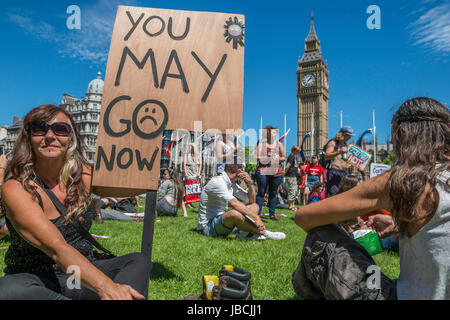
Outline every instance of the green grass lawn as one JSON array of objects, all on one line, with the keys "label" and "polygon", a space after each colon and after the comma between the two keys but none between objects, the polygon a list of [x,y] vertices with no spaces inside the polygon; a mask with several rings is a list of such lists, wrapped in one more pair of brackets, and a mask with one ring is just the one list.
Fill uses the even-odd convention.
[{"label": "green grass lawn", "polygon": [[[300,259],[302,247],[306,233],[294,224],[294,212],[287,210],[277,210],[277,213],[284,213],[288,217],[280,217],[278,222],[269,220],[266,224],[267,230],[284,232],[287,236],[285,240],[277,241],[272,240],[254,241],[237,241],[234,234],[224,239],[207,237],[195,231],[197,223],[197,206],[193,209],[188,209],[189,218],[184,218],[180,209],[178,217],[158,217],[155,223],[152,258],[153,262],[153,267],[150,280],[149,299],[154,300],[178,300],[187,295],[199,295],[202,291],[202,275],[217,275],[222,266],[226,264],[239,266],[252,273],[252,290],[254,299],[267,300],[280,300],[299,299],[294,292],[291,282],[291,275],[296,268]],[[99,235],[107,235],[110,239],[98,239],[102,244],[117,255],[140,251],[143,223],[139,222],[107,221],[103,224],[94,223],[90,232]],[[399,274],[399,260],[398,255],[384,252],[373,257],[383,273],[394,280]],[[5,250],[0,250],[0,276],[3,276]],[[8,241],[0,240],[0,248],[8,246]],[[268,211],[264,208],[263,213]]]}]

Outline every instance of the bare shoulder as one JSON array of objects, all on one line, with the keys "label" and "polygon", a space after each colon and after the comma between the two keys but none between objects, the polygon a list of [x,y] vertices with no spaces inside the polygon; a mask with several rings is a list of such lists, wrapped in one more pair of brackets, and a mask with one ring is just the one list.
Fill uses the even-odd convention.
[{"label": "bare shoulder", "polygon": [[8,198],[17,194],[21,194],[24,192],[28,194],[25,190],[20,182],[16,180],[12,179],[10,179],[3,184],[1,189],[2,193],[2,198]]},{"label": "bare shoulder", "polygon": [[327,153],[332,152],[333,152],[336,145],[336,142],[334,140],[330,140],[326,146],[326,151]]},{"label": "bare shoulder", "polygon": [[19,181],[10,179],[2,185],[2,200],[8,209],[7,212],[8,215],[12,213],[27,213],[30,206],[34,206],[38,201],[33,199],[32,195],[28,192],[27,192]]}]

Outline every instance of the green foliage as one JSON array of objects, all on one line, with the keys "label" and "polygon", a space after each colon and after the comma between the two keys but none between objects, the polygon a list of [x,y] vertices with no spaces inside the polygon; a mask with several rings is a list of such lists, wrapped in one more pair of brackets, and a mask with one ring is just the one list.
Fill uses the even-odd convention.
[{"label": "green foliage", "polygon": [[[300,261],[302,246],[307,234],[293,222],[295,212],[287,210],[277,210],[277,213],[283,213],[288,217],[279,217],[278,223],[270,220],[265,224],[268,230],[285,232],[287,239],[279,241],[270,240],[250,241],[237,241],[233,233],[226,238],[213,238],[207,237],[196,231],[197,221],[197,204],[194,204],[194,209],[188,209],[188,217],[184,218],[180,209],[177,217],[158,217],[155,222],[152,256],[153,264],[149,288],[149,300],[179,300],[188,295],[199,295],[202,291],[202,275],[216,275],[224,264],[236,265],[252,273],[252,291],[255,299],[264,300],[282,300],[299,299],[294,292],[291,282],[292,273]],[[109,236],[109,239],[99,239],[100,243],[117,255],[121,255],[140,251],[141,245],[143,222],[107,221],[103,224],[94,223],[90,231],[95,234]],[[392,279],[398,278],[399,268],[399,260],[398,255],[383,252],[374,257],[382,272]],[[0,250],[0,276],[3,276],[5,250]],[[9,245],[8,240],[0,240],[0,248]],[[268,211],[264,208],[263,213]]]},{"label": "green foliage", "polygon": [[388,157],[383,160],[382,163],[382,164],[386,164],[392,166],[393,166],[393,165],[395,161],[395,156],[394,152],[391,152]]},{"label": "green foliage", "polygon": [[255,152],[255,148],[251,146],[246,146],[245,149],[245,161],[246,165],[245,169],[247,173],[255,172],[257,168],[256,157]]}]

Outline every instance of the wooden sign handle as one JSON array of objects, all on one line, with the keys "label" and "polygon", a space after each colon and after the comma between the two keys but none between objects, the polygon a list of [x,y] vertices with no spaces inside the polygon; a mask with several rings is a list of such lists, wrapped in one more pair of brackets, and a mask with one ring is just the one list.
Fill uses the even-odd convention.
[{"label": "wooden sign handle", "polygon": [[146,198],[144,218],[142,238],[141,253],[147,256],[151,261],[152,255],[152,248],[154,229],[154,224],[156,217],[156,209],[157,195],[157,191],[153,190],[148,190],[146,193]]}]

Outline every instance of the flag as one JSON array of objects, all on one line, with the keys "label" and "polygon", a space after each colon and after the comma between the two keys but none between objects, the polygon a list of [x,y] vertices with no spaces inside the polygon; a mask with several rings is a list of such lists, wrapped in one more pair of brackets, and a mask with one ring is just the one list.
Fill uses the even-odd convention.
[{"label": "flag", "polygon": [[288,129],[288,131],[281,137],[279,139],[280,142],[287,136],[290,131],[290,129]]},{"label": "flag", "polygon": [[305,158],[303,151],[303,147],[304,143],[307,138],[311,137],[311,133],[309,132],[303,137],[302,142],[300,148],[301,149],[299,154],[300,154],[301,157],[303,162],[307,161],[306,160],[306,156]]},{"label": "flag", "polygon": [[170,158],[171,156],[170,149],[178,143],[184,136],[179,138],[174,138],[172,139],[164,150],[164,153]]},{"label": "flag", "polygon": [[361,134],[357,142],[356,143],[357,146],[361,147],[363,137],[367,134],[369,133],[373,133],[373,132],[372,128],[370,128],[368,129]]}]

